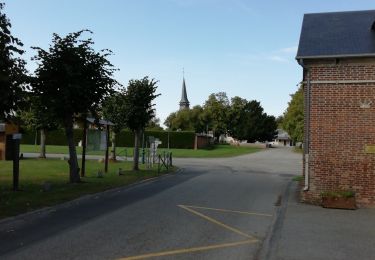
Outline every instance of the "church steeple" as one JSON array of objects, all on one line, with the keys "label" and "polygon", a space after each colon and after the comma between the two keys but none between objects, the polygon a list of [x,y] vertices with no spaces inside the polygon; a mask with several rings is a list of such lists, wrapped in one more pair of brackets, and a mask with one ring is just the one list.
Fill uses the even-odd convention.
[{"label": "church steeple", "polygon": [[186,86],[184,77],[183,76],[182,91],[181,100],[179,104],[180,106],[180,110],[187,109],[189,109],[189,106],[190,104],[187,97]]}]

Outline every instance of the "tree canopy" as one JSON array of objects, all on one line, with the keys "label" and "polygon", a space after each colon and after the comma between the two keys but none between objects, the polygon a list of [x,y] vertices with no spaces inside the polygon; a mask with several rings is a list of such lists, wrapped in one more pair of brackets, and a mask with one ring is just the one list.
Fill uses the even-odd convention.
[{"label": "tree canopy", "polygon": [[295,93],[291,95],[291,100],[288,104],[288,107],[284,113],[284,117],[282,122],[282,126],[285,131],[287,131],[291,138],[295,142],[303,142],[304,124],[304,99],[303,88],[302,84]]},{"label": "tree canopy", "polygon": [[192,130],[196,132],[205,132],[210,131],[214,132],[216,137],[222,134],[229,134],[237,139],[246,140],[250,142],[259,141],[269,141],[274,139],[277,125],[274,117],[266,114],[258,101],[254,100],[250,101],[237,96],[233,97],[230,102],[225,92],[220,92],[215,94],[211,94],[206,101],[203,107],[196,106],[189,110],[186,109],[171,113],[167,118],[165,123],[170,130]]},{"label": "tree canopy", "polygon": [[153,100],[161,94],[156,94],[157,86],[157,82],[153,79],[149,79],[147,76],[142,79],[138,80],[130,80],[127,88],[125,92],[125,106],[127,112],[125,118],[125,122],[127,127],[134,132],[135,138],[134,156],[133,165],[133,170],[139,170],[139,139],[141,133],[149,123],[155,116],[155,111],[154,107]]},{"label": "tree canopy", "polygon": [[63,37],[53,33],[52,43],[47,51],[38,47],[32,47],[37,51],[37,55],[33,58],[38,62],[38,67],[35,72],[36,77],[32,84],[34,93],[39,96],[41,101],[53,115],[53,116],[64,125],[69,147],[70,182],[80,182],[77,157],[76,152],[75,145],[73,141],[73,122],[80,117],[85,119],[88,112],[95,116],[103,100],[112,92],[114,87],[118,83],[112,77],[115,70],[113,66],[107,58],[112,53],[108,50],[103,50],[98,52],[93,49],[93,42],[91,38],[83,38],[82,33],[93,33],[87,30],[82,30]]},{"label": "tree canopy", "polygon": [[17,110],[23,98],[24,91],[26,87],[27,75],[26,77],[25,61],[20,57],[24,52],[21,48],[23,45],[20,40],[12,35],[10,30],[11,24],[9,20],[3,11],[5,4],[0,2],[0,120],[9,118],[14,111]]}]

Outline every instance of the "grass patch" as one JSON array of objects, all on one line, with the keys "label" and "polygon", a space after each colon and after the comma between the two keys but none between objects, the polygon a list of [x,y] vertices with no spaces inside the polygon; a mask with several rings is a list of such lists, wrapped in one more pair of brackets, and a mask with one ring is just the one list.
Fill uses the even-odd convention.
[{"label": "grass patch", "polygon": [[[158,176],[157,167],[153,169],[145,169],[142,164],[139,172],[131,172],[131,163],[127,162],[110,163],[108,173],[102,178],[97,178],[97,173],[100,168],[104,171],[104,164],[96,161],[86,161],[86,177],[82,178],[83,183],[77,184],[68,184],[69,172],[67,161],[48,159],[27,159],[20,161],[20,189],[23,191],[15,192],[11,191],[12,183],[12,161],[0,161],[0,218],[12,216],[22,213],[40,208],[57,204],[74,199],[86,194],[90,194],[106,190],[117,187],[128,185],[138,181]],[[125,175],[119,176],[117,174],[118,167],[125,170]],[[51,187],[49,191],[43,191],[43,187],[46,182],[50,184]],[[176,168],[171,168],[172,171]]]},{"label": "grass patch", "polygon": [[303,149],[300,147],[295,146],[293,149],[294,152],[298,153],[303,154]]},{"label": "grass patch", "polygon": [[295,181],[299,182],[303,180],[303,176],[294,176],[292,180]]},{"label": "grass patch", "polygon": [[[262,149],[259,148],[244,146],[218,145],[217,145],[204,149],[195,150],[191,149],[171,149],[168,151],[172,152],[174,158],[211,158],[232,157],[246,154],[256,152]],[[68,146],[59,146],[47,145],[46,148],[47,153],[64,154],[68,154]],[[31,145],[21,145],[21,153],[39,153],[39,146]],[[133,148],[119,147],[115,151],[121,156],[125,156],[125,153],[129,157],[133,157]],[[103,151],[90,151],[86,153],[89,155],[103,155],[104,157],[105,152]],[[77,153],[80,154],[82,153],[82,148],[77,146]],[[161,153],[168,150],[164,148],[160,148],[157,150]]]},{"label": "grass patch", "polygon": [[[214,145],[216,146],[209,147],[205,149],[200,149],[196,150],[190,149],[170,149],[174,157],[179,158],[215,158],[232,157],[252,153],[262,150],[261,148],[243,146],[221,145]],[[160,151],[166,151],[166,149],[160,149]]]}]

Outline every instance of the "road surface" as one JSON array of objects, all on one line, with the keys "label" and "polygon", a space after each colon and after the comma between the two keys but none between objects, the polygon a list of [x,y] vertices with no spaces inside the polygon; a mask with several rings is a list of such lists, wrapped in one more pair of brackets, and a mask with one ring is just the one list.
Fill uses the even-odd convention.
[{"label": "road surface", "polygon": [[301,169],[301,155],[293,152],[287,148],[273,148],[256,153],[233,158],[215,159],[175,159],[174,163],[181,168],[180,172],[122,189],[79,200],[67,206],[54,209],[40,215],[8,223],[0,228],[0,259],[7,259],[226,259],[256,259],[264,239],[274,223],[277,209],[283,195],[293,176],[299,174]]}]

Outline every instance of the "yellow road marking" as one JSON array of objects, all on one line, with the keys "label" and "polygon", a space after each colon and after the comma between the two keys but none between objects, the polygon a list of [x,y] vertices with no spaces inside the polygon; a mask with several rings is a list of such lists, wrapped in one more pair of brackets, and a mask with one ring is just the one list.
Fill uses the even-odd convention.
[{"label": "yellow road marking", "polygon": [[270,214],[259,213],[251,212],[237,211],[233,210],[221,209],[205,207],[195,206],[188,205],[184,205],[185,207],[198,209],[202,209],[216,211],[224,212],[235,213],[249,215],[261,216],[268,217],[272,217],[272,215]]},{"label": "yellow road marking", "polygon": [[126,257],[125,258],[121,258],[118,260],[131,260],[144,259],[148,258],[164,256],[180,254],[197,252],[202,251],[210,250],[212,249],[216,249],[228,247],[232,247],[241,245],[248,244],[256,243],[259,240],[254,239],[250,239],[252,240],[248,240],[230,243],[221,244],[206,246],[190,248],[180,249],[174,250],[155,253],[146,254],[142,255]]},{"label": "yellow road marking", "polygon": [[183,205],[177,205],[180,207],[188,211],[205,219],[211,222],[224,228],[232,231],[233,232],[251,239],[254,239],[254,237],[239,230],[235,228],[229,226],[223,223],[205,215],[192,209],[187,207]]}]

